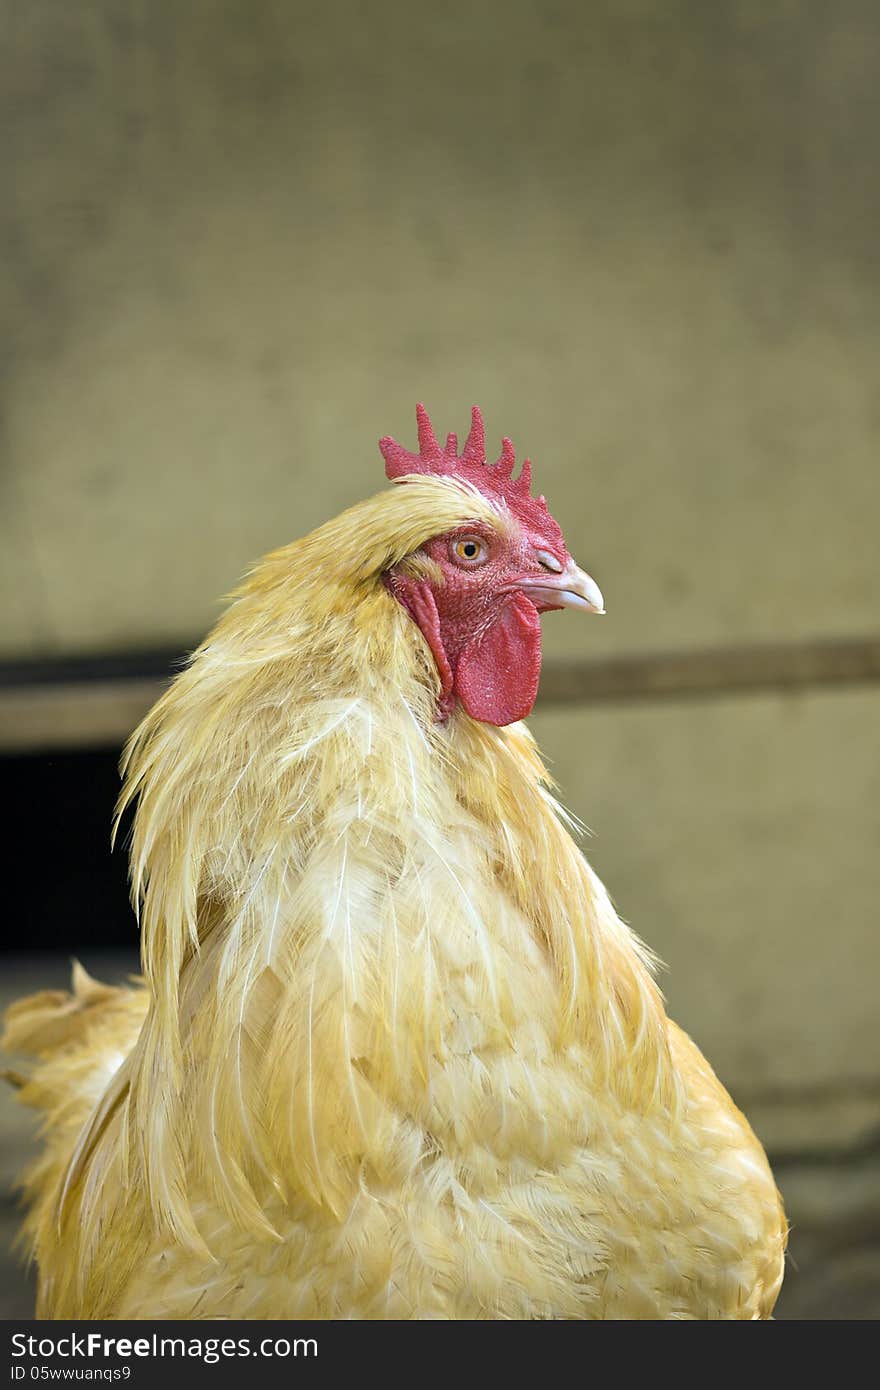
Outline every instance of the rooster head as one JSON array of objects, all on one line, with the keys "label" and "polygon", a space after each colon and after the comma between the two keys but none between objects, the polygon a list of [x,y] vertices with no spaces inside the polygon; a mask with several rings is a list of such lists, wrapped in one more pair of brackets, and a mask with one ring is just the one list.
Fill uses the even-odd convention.
[{"label": "rooster head", "polygon": [[434,657],[441,685],[438,717],[448,717],[457,699],[472,718],[501,727],[529,714],[537,694],[541,662],[540,612],[567,607],[602,614],[605,602],[597,585],[570,557],[560,527],[549,512],[543,496],[531,497],[529,459],[514,479],[515,453],[511,441],[504,437],[499,460],[487,463],[483,422],[479,408],[473,407],[471,428],[461,454],[454,433],[441,448],[423,404],[416,407],[419,451],[413,454],[388,436],[379,441],[389,479],[404,482],[418,475],[447,479],[476,492],[491,505],[493,524],[480,518],[434,536],[384,576],[388,588],[417,624]]}]

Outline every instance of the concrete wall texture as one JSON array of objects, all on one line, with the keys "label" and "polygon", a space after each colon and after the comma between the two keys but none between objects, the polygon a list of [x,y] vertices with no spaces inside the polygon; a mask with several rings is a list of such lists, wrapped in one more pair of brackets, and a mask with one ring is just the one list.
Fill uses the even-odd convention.
[{"label": "concrete wall texture", "polygon": [[[880,14],[870,1],[612,0],[424,4],[171,0],[0,1],[2,173],[0,224],[0,657],[185,645],[201,635],[247,562],[382,485],[377,436],[414,440],[413,402],[426,400],[439,430],[464,429],[472,400],[481,403],[492,440],[506,432],[527,453],[576,556],[604,587],[610,615],[599,624],[553,614],[545,626],[550,656],[877,632],[880,246]],[[626,917],[669,964],[669,1002],[787,1163],[811,1270],[789,1307],[805,1316],[880,1314],[880,1185],[874,1140],[880,1126],[880,1029],[877,1010],[880,793],[876,694],[851,691],[538,712],[533,721],[570,804],[595,832],[589,853]]]}]

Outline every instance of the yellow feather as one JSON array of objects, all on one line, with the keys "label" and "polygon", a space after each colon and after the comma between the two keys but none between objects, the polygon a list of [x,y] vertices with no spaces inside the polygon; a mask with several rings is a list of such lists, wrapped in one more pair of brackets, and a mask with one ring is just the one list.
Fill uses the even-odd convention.
[{"label": "yellow feather", "polygon": [[666,1018],[647,952],[622,922],[571,837],[526,727],[494,729],[457,710],[444,726],[434,721],[438,676],[419,630],[384,587],[381,575],[437,534],[476,519],[508,531],[515,522],[471,488],[419,477],[369,500],[263,561],[128,744],[118,816],[136,802],[131,857],[146,989],[110,990],[76,979],[73,996],[39,996],[11,1011],[6,1041],[40,1057],[21,1099],[47,1109],[47,1149],[28,1179],[29,1231],[39,1268],[42,1317],[768,1317],[781,1279],[785,1224],[762,1149],[696,1049]]}]

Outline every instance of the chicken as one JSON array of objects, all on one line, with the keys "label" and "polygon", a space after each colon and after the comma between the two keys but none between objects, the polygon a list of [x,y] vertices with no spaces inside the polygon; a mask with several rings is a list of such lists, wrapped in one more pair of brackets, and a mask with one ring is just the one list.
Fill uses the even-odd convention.
[{"label": "chicken", "polygon": [[25,1180],[42,1318],[769,1318],[782,1278],[786,1223],[762,1147],[691,1040],[667,1018],[647,950],[622,922],[577,845],[523,719],[535,701],[541,661],[540,614],[551,609],[603,610],[600,589],[573,561],[542,497],[531,497],[528,459],[517,477],[511,443],[488,465],[479,410],[461,454],[453,434],[441,448],[420,405],[417,454],[383,438],[387,474],[397,484],[262,560],[211,633],[150,712],[127,746],[118,816],[135,803],[130,868],[142,935],[143,987],[107,988],[77,970],[72,993],[35,995],[10,1010],[5,1045],[37,1056],[20,1098],[46,1111],[46,1148]]}]

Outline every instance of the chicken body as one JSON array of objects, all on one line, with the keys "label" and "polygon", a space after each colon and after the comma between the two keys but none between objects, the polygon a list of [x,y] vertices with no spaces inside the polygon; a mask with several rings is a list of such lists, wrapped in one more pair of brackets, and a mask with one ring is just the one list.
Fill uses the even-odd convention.
[{"label": "chicken body", "polygon": [[786,1221],[761,1146],[692,1042],[666,1016],[646,951],[620,920],[569,832],[527,728],[480,723],[459,707],[437,721],[438,671],[419,629],[381,580],[433,535],[471,520],[499,524],[490,504],[450,480],[418,479],[369,501],[266,560],[139,730],[129,750],[125,800],[138,799],[131,860],[143,931],[144,989],[107,990],[81,978],[75,1000],[35,997],[12,1010],[7,1040],[41,1056],[22,1098],[49,1111],[47,1148],[29,1177],[30,1231],[40,1271],[39,1316],[60,1318],[767,1318],[781,1282]]}]

